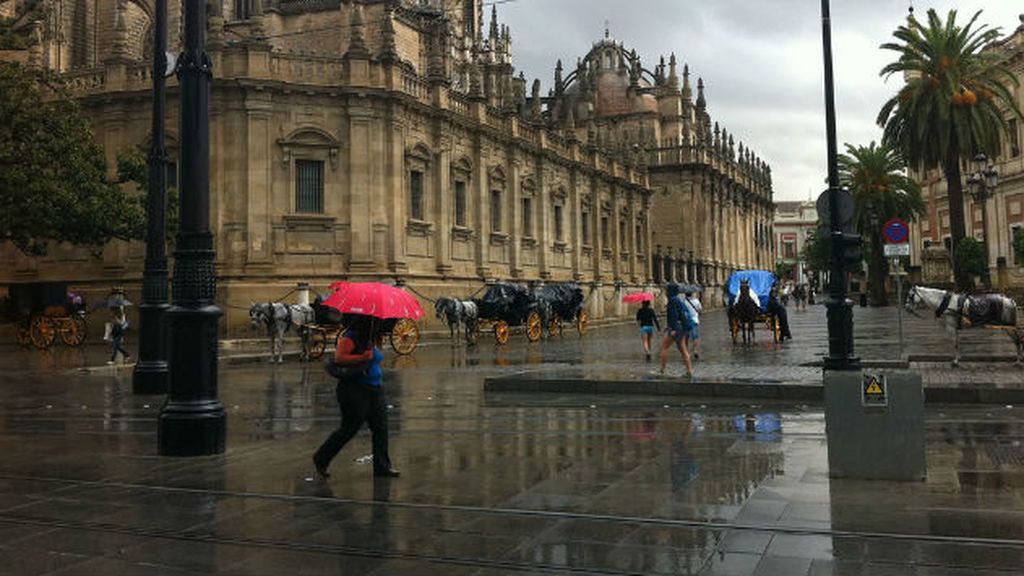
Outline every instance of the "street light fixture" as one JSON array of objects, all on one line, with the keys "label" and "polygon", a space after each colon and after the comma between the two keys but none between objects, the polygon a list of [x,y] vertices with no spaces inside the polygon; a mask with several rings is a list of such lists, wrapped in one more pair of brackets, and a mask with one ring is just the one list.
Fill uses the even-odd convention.
[{"label": "street light fixture", "polygon": [[987,239],[987,201],[993,196],[998,183],[998,172],[984,153],[980,153],[973,158],[974,172],[969,176],[968,181],[970,193],[976,203],[981,206],[982,216],[982,241],[984,261],[983,281],[986,287],[991,287],[991,281],[989,267],[989,253]]}]

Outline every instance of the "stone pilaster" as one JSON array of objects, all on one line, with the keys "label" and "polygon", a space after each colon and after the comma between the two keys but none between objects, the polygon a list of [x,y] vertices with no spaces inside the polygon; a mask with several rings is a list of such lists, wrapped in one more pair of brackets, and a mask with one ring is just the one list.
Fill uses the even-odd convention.
[{"label": "stone pilaster", "polygon": [[[247,238],[246,266],[270,266],[273,262],[273,239],[272,218],[274,211],[272,187],[272,130],[271,126],[273,103],[268,93],[252,91],[246,94],[244,106],[246,133],[244,142],[247,149],[245,154],[244,177],[239,183],[246,196],[247,216],[246,224]],[[283,156],[282,161],[284,169],[289,176],[286,181],[291,181],[292,167],[290,158]],[[290,205],[284,211],[292,212]]]}]

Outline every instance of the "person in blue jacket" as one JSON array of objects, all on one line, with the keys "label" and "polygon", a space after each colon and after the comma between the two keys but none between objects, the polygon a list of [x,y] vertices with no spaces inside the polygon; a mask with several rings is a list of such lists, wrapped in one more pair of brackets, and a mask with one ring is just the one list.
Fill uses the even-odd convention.
[{"label": "person in blue jacket", "polygon": [[327,370],[337,378],[336,395],[341,413],[341,425],[326,439],[313,456],[313,461],[318,474],[324,478],[329,477],[328,466],[341,449],[354,437],[366,422],[371,432],[374,476],[396,477],[400,474],[392,468],[388,448],[388,429],[387,402],[382,386],[383,376],[381,366],[383,355],[381,348],[384,333],[381,320],[361,315],[354,315],[348,328],[339,339],[333,360],[333,365]]},{"label": "person in blue jacket", "polygon": [[666,334],[663,340],[660,352],[661,372],[664,375],[668,357],[668,350],[674,343],[682,356],[686,369],[687,378],[692,376],[693,368],[688,346],[689,340],[694,323],[691,313],[681,299],[679,286],[675,284],[669,284],[666,288],[667,301],[666,316]]}]

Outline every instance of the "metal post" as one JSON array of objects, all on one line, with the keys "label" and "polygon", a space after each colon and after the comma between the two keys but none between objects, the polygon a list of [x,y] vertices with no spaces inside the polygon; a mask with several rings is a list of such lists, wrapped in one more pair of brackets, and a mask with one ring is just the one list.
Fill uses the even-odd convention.
[{"label": "metal post", "polygon": [[904,342],[903,333],[903,323],[902,319],[903,313],[902,286],[902,282],[903,272],[900,260],[899,258],[893,258],[893,268],[896,272],[897,286],[897,299],[898,307],[897,311],[898,323],[898,346],[899,360],[903,359]]},{"label": "metal post", "polygon": [[140,321],[139,360],[133,371],[133,393],[138,394],[163,394],[167,393],[169,374],[167,360],[165,314],[168,308],[168,277],[166,251],[166,218],[167,163],[165,147],[165,94],[167,30],[167,0],[155,0],[154,46],[153,51],[153,99],[151,144],[148,160],[148,179],[146,257],[143,277],[142,300],[139,307]]},{"label": "metal post", "polygon": [[831,370],[859,370],[859,360],[853,353],[853,338],[852,306],[847,301],[846,281],[847,277],[843,260],[842,225],[839,212],[839,192],[836,123],[831,41],[829,0],[821,1],[827,141],[827,156],[830,212],[831,252],[829,297],[826,303],[827,313],[829,352],[825,359],[825,368]]},{"label": "metal post", "polygon": [[987,203],[989,192],[986,188],[983,193],[981,202],[982,222],[982,239],[984,268],[982,280],[986,289],[990,289],[992,286],[991,282],[990,265],[988,238],[987,213]]},{"label": "metal post", "polygon": [[209,58],[205,52],[206,4],[201,0],[184,0],[184,49],[178,70],[181,99],[181,183],[180,226],[177,238],[173,284],[173,305],[167,314],[170,337],[170,358],[171,374],[168,400],[160,412],[158,431],[159,454],[175,456],[195,456],[223,453],[225,444],[226,416],[217,391],[217,353],[218,323],[222,312],[214,303],[216,286],[213,240],[209,227],[209,91],[212,73]]}]

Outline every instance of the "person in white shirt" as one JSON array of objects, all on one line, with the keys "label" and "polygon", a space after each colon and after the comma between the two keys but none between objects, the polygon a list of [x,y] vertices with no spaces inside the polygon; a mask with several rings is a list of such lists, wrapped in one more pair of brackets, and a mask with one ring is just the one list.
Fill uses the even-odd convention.
[{"label": "person in white shirt", "polygon": [[691,331],[690,343],[692,356],[695,360],[699,358],[700,344],[700,316],[702,313],[702,306],[699,297],[695,295],[694,291],[691,287],[685,294],[684,302],[690,306],[694,320],[694,325]]}]

